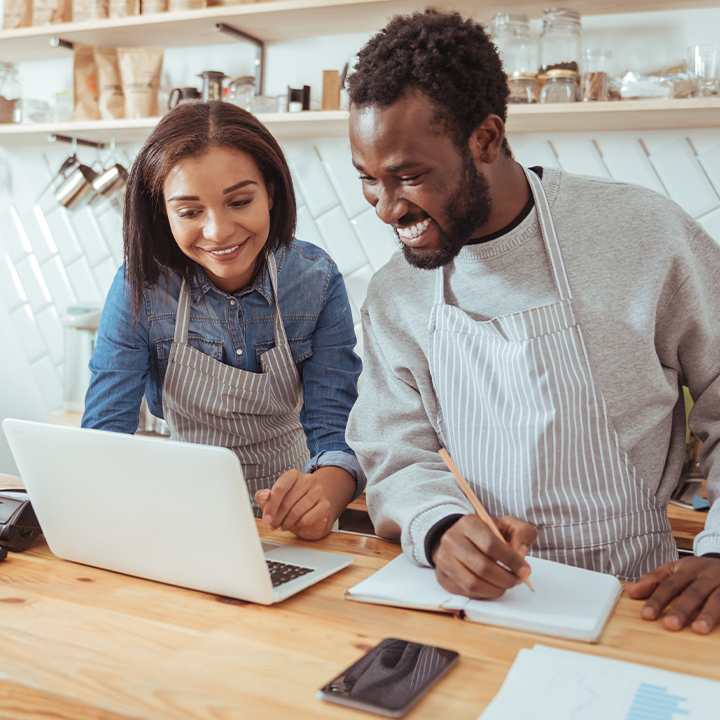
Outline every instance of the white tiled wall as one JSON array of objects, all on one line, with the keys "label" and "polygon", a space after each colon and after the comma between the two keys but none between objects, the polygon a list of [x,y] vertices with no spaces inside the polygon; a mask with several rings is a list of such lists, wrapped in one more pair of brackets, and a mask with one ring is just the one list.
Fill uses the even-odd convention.
[{"label": "white tiled wall", "polygon": [[[29,415],[12,411],[18,406],[17,391],[19,383],[27,406],[32,405],[37,419],[62,404],[63,332],[61,318],[67,306],[80,302],[101,303],[122,259],[121,218],[116,208],[105,201],[71,213],[45,197],[36,198],[66,154],[54,149],[54,154],[28,153],[22,161],[8,153],[0,158],[0,174],[9,167],[13,185],[12,203],[0,208],[0,322],[3,350],[20,356],[22,361],[13,365],[13,377],[3,377],[0,387],[0,415]],[[571,172],[609,177],[640,184],[670,196],[701,223],[720,243],[720,130],[637,134],[600,133],[593,137],[582,134],[555,136],[522,135],[509,138],[517,159],[525,165],[541,164],[557,166]],[[359,341],[358,351],[362,353],[359,313],[372,274],[387,261],[397,247],[395,238],[364,200],[346,140],[287,142],[286,150],[295,181],[299,208],[297,236],[325,248],[334,258],[345,277]],[[0,465],[0,472],[13,470]]]}]

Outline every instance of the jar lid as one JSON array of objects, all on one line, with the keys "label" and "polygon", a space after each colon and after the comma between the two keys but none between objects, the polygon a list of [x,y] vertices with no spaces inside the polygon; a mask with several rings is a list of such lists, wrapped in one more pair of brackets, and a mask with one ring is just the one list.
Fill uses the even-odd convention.
[{"label": "jar lid", "polygon": [[524,14],[501,13],[497,13],[493,21],[493,27],[496,32],[508,28],[523,27],[521,28],[529,29],[529,23],[530,23],[528,15]]},{"label": "jar lid", "polygon": [[566,19],[570,21],[580,21],[581,13],[577,10],[566,8],[545,8],[542,13],[542,18],[544,19],[548,18],[559,19]]},{"label": "jar lid", "polygon": [[577,73],[573,70],[561,69],[552,69],[547,71],[546,75],[548,78],[559,77],[569,77],[573,78],[577,77]]},{"label": "jar lid", "polygon": [[537,73],[527,72],[511,72],[510,78],[517,79],[515,78],[537,79],[538,76]]},{"label": "jar lid", "polygon": [[581,16],[580,12],[572,9],[562,8],[547,8],[543,10],[542,19],[543,31],[552,25],[571,25],[579,28],[581,21]]}]

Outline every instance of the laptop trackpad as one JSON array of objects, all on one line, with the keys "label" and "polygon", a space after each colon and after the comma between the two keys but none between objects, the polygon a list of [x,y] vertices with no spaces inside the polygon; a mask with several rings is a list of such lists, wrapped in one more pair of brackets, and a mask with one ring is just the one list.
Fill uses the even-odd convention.
[{"label": "laptop trackpad", "polygon": [[278,544],[266,542],[262,541],[262,549],[265,554],[280,547],[280,545]]}]

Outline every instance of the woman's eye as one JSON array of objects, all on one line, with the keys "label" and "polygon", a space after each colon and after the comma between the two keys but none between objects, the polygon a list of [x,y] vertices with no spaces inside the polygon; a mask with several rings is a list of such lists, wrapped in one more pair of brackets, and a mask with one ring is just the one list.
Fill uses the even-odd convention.
[{"label": "woman's eye", "polygon": [[177,213],[178,217],[182,219],[193,218],[198,214],[198,211],[192,210],[182,210]]},{"label": "woman's eye", "polygon": [[230,205],[232,207],[243,207],[251,203],[252,202],[252,198],[247,198],[249,199],[238,200],[231,202]]}]

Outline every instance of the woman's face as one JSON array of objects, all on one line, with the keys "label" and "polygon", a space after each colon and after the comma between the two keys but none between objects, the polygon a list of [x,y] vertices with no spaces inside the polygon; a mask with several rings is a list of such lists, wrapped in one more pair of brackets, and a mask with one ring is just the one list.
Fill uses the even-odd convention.
[{"label": "woman's face", "polygon": [[225,148],[214,148],[203,155],[181,161],[168,174],[163,187],[165,206],[171,230],[181,251],[204,268],[208,276],[218,288],[228,293],[233,293],[247,286],[253,277],[256,259],[267,241],[270,227],[270,210],[273,205],[272,189],[267,189],[258,167],[246,153]]}]

